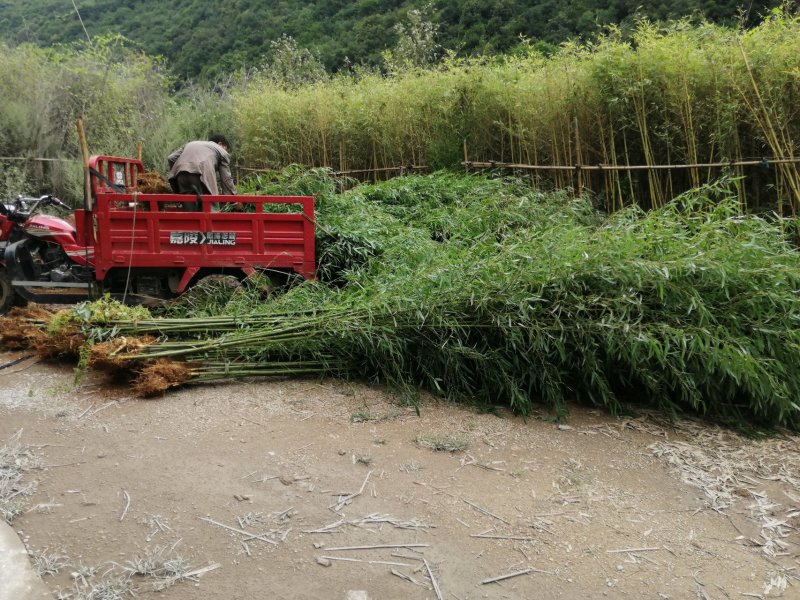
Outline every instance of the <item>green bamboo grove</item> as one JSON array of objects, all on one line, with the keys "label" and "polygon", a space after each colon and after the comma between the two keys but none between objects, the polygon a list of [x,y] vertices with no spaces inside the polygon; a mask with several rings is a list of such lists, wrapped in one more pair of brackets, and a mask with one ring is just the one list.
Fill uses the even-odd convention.
[{"label": "green bamboo grove", "polygon": [[[77,115],[85,118],[91,153],[135,156],[137,142],[143,139],[145,168],[164,172],[166,154],[189,139],[206,136],[212,130],[225,130],[233,140],[240,183],[245,183],[253,168],[278,168],[291,164],[330,167],[338,171],[417,165],[460,170],[463,159],[545,165],[649,165],[727,163],[736,159],[797,158],[799,131],[800,18],[777,10],[758,27],[742,30],[707,24],[698,26],[682,22],[659,25],[642,22],[630,36],[613,30],[592,42],[563,45],[553,56],[544,56],[522,43],[514,55],[468,60],[448,58],[429,68],[386,73],[359,68],[298,86],[263,73],[237,73],[212,88],[184,83],[178,92],[163,62],[131,49],[121,37],[98,38],[92,47],[41,49],[29,46],[0,47],[0,112],[6,126],[0,133],[1,154],[14,160],[0,160],[0,193],[6,196],[52,192],[78,202],[81,178],[74,122]],[[645,207],[660,207],[676,194],[724,174],[744,177],[736,186],[742,209],[796,214],[800,192],[797,164],[765,163],[761,166],[659,170],[585,172],[585,183],[611,211],[632,203]],[[571,170],[530,173],[532,182],[544,188],[576,187]]]},{"label": "green bamboo grove", "polygon": [[[762,25],[746,31],[711,25],[694,26],[681,22],[658,26],[643,21],[630,40],[613,31],[591,43],[565,45],[550,58],[533,51],[500,58],[470,61],[446,60],[435,67],[389,74],[363,72],[337,76],[300,87],[287,87],[266,78],[253,80],[233,95],[233,109],[241,140],[241,158],[248,167],[279,167],[290,163],[329,167],[340,171],[412,165],[459,168],[463,159],[545,165],[655,165],[729,162],[741,158],[797,157],[800,137],[800,18],[777,10]],[[744,176],[737,189],[740,204],[749,210],[776,209],[785,214],[795,214],[800,206],[800,179],[797,164],[765,164],[760,167],[707,167],[670,171],[609,171],[585,175],[588,184],[612,211],[630,203],[657,208],[680,192],[726,174]],[[572,172],[536,173],[534,182],[556,188],[575,185]]]}]

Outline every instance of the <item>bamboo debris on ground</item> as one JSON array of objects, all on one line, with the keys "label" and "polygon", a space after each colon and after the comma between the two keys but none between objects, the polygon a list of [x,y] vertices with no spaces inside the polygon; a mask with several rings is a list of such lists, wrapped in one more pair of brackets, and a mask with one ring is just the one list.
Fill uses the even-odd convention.
[{"label": "bamboo debris on ground", "polygon": [[531,573],[554,574],[554,572],[533,568],[535,567],[528,567],[528,568],[518,571],[482,580],[480,583],[484,585],[497,582]]},{"label": "bamboo debris on ground", "polygon": [[342,509],[345,505],[349,504],[352,500],[362,494],[371,475],[373,471],[369,471],[366,476],[364,480],[360,489],[356,492],[349,494],[341,496],[338,501],[329,507],[333,512],[337,512]]},{"label": "bamboo debris on ground", "polygon": [[321,556],[318,558],[322,559],[335,561],[358,562],[369,564],[375,564],[407,567],[414,566],[407,563],[402,563],[393,561],[371,560],[348,557],[326,556]]},{"label": "bamboo debris on ground", "polygon": [[480,583],[484,585],[501,581],[515,577],[525,575],[533,572],[534,568],[528,568],[523,570],[510,573],[482,580]]},{"label": "bamboo debris on ground", "polygon": [[423,561],[427,571],[427,573],[432,585],[438,600],[443,600],[443,597],[437,581],[434,575],[429,563],[427,559],[423,557]]},{"label": "bamboo debris on ground", "polygon": [[302,530],[302,533],[330,533],[334,532],[348,521],[341,519],[337,521],[321,527],[316,529]]},{"label": "bamboo debris on ground", "polygon": [[422,543],[409,543],[407,544],[382,544],[372,545],[352,546],[342,547],[326,548],[327,551],[346,551],[357,550],[380,549],[412,548],[427,548],[431,545]]},{"label": "bamboo debris on ground", "polygon": [[473,538],[492,539],[506,540],[523,541],[537,541],[536,538],[520,536],[511,535],[491,534],[473,534],[469,536]]},{"label": "bamboo debris on ground", "polygon": [[498,520],[507,525],[511,525],[508,521],[486,509],[468,500],[462,498],[462,501],[480,513]]},{"label": "bamboo debris on ground", "polygon": [[232,527],[206,517],[198,517],[199,519],[216,526],[230,531],[245,536],[244,541],[248,541],[255,539],[266,542],[273,545],[278,545],[277,541],[265,537],[267,534],[254,534],[245,530]]},{"label": "bamboo debris on ground", "polygon": [[395,569],[390,569],[390,573],[404,580],[419,586],[426,587],[425,585],[419,582],[412,577]]},{"label": "bamboo debris on ground", "polygon": [[129,510],[131,502],[131,498],[127,490],[122,490],[121,494],[125,503],[124,507],[119,520],[123,521]]},{"label": "bamboo debris on ground", "polygon": [[435,526],[416,519],[412,519],[408,520],[378,513],[373,513],[363,517],[348,520],[342,519],[315,529],[309,529],[301,531],[304,533],[331,533],[335,532],[345,525],[357,527],[362,527],[374,524],[380,524],[387,523],[395,528],[402,529],[428,529],[435,528]]},{"label": "bamboo debris on ground", "polygon": [[[769,559],[785,554],[787,544],[797,545],[800,541],[796,524],[800,502],[800,445],[795,437],[780,435],[767,438],[755,443],[751,439],[719,427],[711,428],[700,422],[684,420],[672,426],[692,442],[658,440],[649,446],[650,451],[680,475],[683,481],[701,490],[706,498],[705,507],[726,516],[739,533],[743,542],[755,546]],[[759,536],[754,539],[744,535],[731,518],[729,509],[745,499],[749,499],[746,517],[760,529]],[[764,482],[779,482],[785,488],[784,493],[789,502],[772,499],[764,488]]]},{"label": "bamboo debris on ground", "polygon": [[213,563],[206,566],[190,570],[186,572],[177,574],[169,578],[159,586],[159,589],[164,589],[164,584],[168,587],[181,580],[190,580],[196,582],[198,578],[206,573],[217,569],[221,567],[221,563]]},{"label": "bamboo debris on ground", "polygon": [[362,518],[348,521],[349,524],[356,526],[362,526],[372,524],[378,524],[387,523],[396,528],[403,529],[426,529],[435,528],[435,526],[415,519],[408,520],[396,518],[389,515],[384,515],[377,513],[373,513]]},{"label": "bamboo debris on ground", "polygon": [[37,487],[36,481],[25,481],[24,474],[31,470],[41,468],[42,463],[39,457],[34,454],[32,446],[20,442],[23,430],[19,429],[0,448],[0,518],[9,523],[16,517],[25,512],[25,503],[22,498],[32,495]]}]

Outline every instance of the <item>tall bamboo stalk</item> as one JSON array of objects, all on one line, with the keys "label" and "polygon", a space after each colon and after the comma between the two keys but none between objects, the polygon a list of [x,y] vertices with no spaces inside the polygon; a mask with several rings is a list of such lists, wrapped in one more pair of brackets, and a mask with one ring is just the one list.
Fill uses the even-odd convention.
[{"label": "tall bamboo stalk", "polygon": [[[756,81],[741,39],[736,39],[742,56],[747,73],[758,103],[757,109],[748,102],[747,103],[761,127],[774,154],[780,156],[784,156],[788,158],[794,158],[794,148],[787,137],[781,123],[775,124],[773,116],[765,103],[759,87]],[[800,172],[795,164],[785,164],[778,167],[783,179],[791,190],[791,215],[796,217],[800,206]]]}]

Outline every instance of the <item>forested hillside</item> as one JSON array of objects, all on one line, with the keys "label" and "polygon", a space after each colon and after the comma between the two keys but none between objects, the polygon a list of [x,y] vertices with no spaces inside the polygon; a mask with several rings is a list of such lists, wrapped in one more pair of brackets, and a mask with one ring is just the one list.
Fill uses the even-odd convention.
[{"label": "forested hillside", "polygon": [[[68,43],[116,32],[130,38],[149,54],[164,55],[175,73],[184,78],[210,78],[245,67],[257,66],[270,48],[270,43],[287,34],[318,57],[328,70],[336,71],[347,63],[379,65],[382,51],[395,45],[398,35],[395,26],[406,18],[408,11],[425,7],[424,1],[390,0],[298,0],[291,2],[284,0],[174,0],[168,4],[158,0],[75,0],[75,7],[71,0],[0,0],[0,38],[10,43],[31,42],[41,45]],[[684,0],[644,3],[639,0],[537,0],[434,0],[426,12],[437,31],[436,41],[441,48],[456,51],[459,55],[486,54],[510,51],[524,36],[547,47],[577,36],[589,37],[611,22],[627,27],[640,15],[656,20],[689,16],[720,22],[744,21],[754,25],[764,13],[782,0]]]}]

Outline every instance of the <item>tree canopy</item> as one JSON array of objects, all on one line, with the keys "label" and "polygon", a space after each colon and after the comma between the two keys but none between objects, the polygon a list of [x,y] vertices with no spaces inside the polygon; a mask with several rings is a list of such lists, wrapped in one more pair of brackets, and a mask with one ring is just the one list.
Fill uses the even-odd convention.
[{"label": "tree canopy", "polygon": [[0,39],[12,44],[28,42],[46,46],[74,42],[112,33],[124,35],[150,55],[163,55],[178,77],[212,79],[223,74],[260,65],[275,42],[288,35],[301,47],[307,49],[331,72],[351,64],[382,65],[385,51],[395,46],[411,11],[424,10],[438,30],[438,46],[465,55],[509,52],[525,37],[545,49],[576,37],[590,37],[611,23],[624,28],[644,16],[655,20],[682,18],[720,22],[756,23],[772,8],[783,3],[779,0],[679,0],[642,3],[638,0],[578,0],[567,3],[560,0],[435,0],[431,2],[400,0],[229,0],[221,3],[210,0],[174,0],[167,4],[157,0],[75,0],[75,4],[62,0],[0,0]]}]

